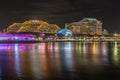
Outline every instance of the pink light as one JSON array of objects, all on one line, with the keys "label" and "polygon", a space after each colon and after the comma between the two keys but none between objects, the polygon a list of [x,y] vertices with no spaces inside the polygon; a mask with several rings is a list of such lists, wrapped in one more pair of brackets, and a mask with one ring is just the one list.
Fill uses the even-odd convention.
[{"label": "pink light", "polygon": [[0,31],[0,40],[34,40],[34,36],[31,34],[9,34],[1,33]]},{"label": "pink light", "polygon": [[[8,52],[8,49],[12,51],[14,50],[15,46],[14,44],[0,44],[0,50],[7,50]],[[26,50],[25,49],[25,45],[23,44],[19,44],[18,47],[20,51]]]}]

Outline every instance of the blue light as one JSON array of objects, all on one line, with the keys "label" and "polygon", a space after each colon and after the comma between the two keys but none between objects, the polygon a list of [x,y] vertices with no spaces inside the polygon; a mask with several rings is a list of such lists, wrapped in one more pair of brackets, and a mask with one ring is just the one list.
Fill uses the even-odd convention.
[{"label": "blue light", "polygon": [[19,78],[20,80],[21,78],[21,71],[20,67],[19,54],[19,45],[17,44],[14,45],[15,57],[15,65],[16,73]]},{"label": "blue light", "polygon": [[57,36],[67,37],[71,37],[72,35],[72,31],[71,31],[67,29],[62,29],[58,31]]}]

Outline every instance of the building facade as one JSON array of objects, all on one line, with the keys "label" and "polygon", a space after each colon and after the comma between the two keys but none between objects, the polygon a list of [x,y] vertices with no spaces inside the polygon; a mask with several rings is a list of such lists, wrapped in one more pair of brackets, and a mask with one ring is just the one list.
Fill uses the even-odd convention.
[{"label": "building facade", "polygon": [[12,25],[8,26],[8,28],[4,30],[4,32],[9,33],[15,33],[28,32],[33,32],[38,33],[42,32],[51,33],[56,33],[59,29],[60,31],[60,27],[58,25],[54,24],[50,24],[44,21],[40,20],[29,20],[27,21],[26,21],[22,23],[13,23]]},{"label": "building facade", "polygon": [[74,33],[72,34],[84,34],[97,35],[102,35],[102,22],[96,19],[92,18],[84,18],[84,19],[78,22],[68,23],[65,24],[65,28],[70,30]]}]

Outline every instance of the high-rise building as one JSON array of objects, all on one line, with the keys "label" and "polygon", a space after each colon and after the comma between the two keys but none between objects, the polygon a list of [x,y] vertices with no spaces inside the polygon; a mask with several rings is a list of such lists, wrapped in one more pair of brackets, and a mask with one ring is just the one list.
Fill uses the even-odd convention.
[{"label": "high-rise building", "polygon": [[97,35],[102,35],[102,22],[94,18],[84,18],[84,19],[78,22],[68,23],[65,24],[65,28],[68,29],[70,29],[73,33],[74,34],[84,34]]}]

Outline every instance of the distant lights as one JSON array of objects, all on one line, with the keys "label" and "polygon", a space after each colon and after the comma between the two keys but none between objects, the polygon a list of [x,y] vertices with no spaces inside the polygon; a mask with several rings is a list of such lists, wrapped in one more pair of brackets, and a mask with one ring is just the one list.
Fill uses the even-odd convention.
[{"label": "distant lights", "polygon": [[93,18],[87,18],[88,20],[93,21],[97,21],[97,19]]},{"label": "distant lights", "polygon": [[32,22],[40,22],[40,20],[32,20]]},{"label": "distant lights", "polygon": [[114,33],[114,36],[118,36],[118,34],[116,33]]}]

